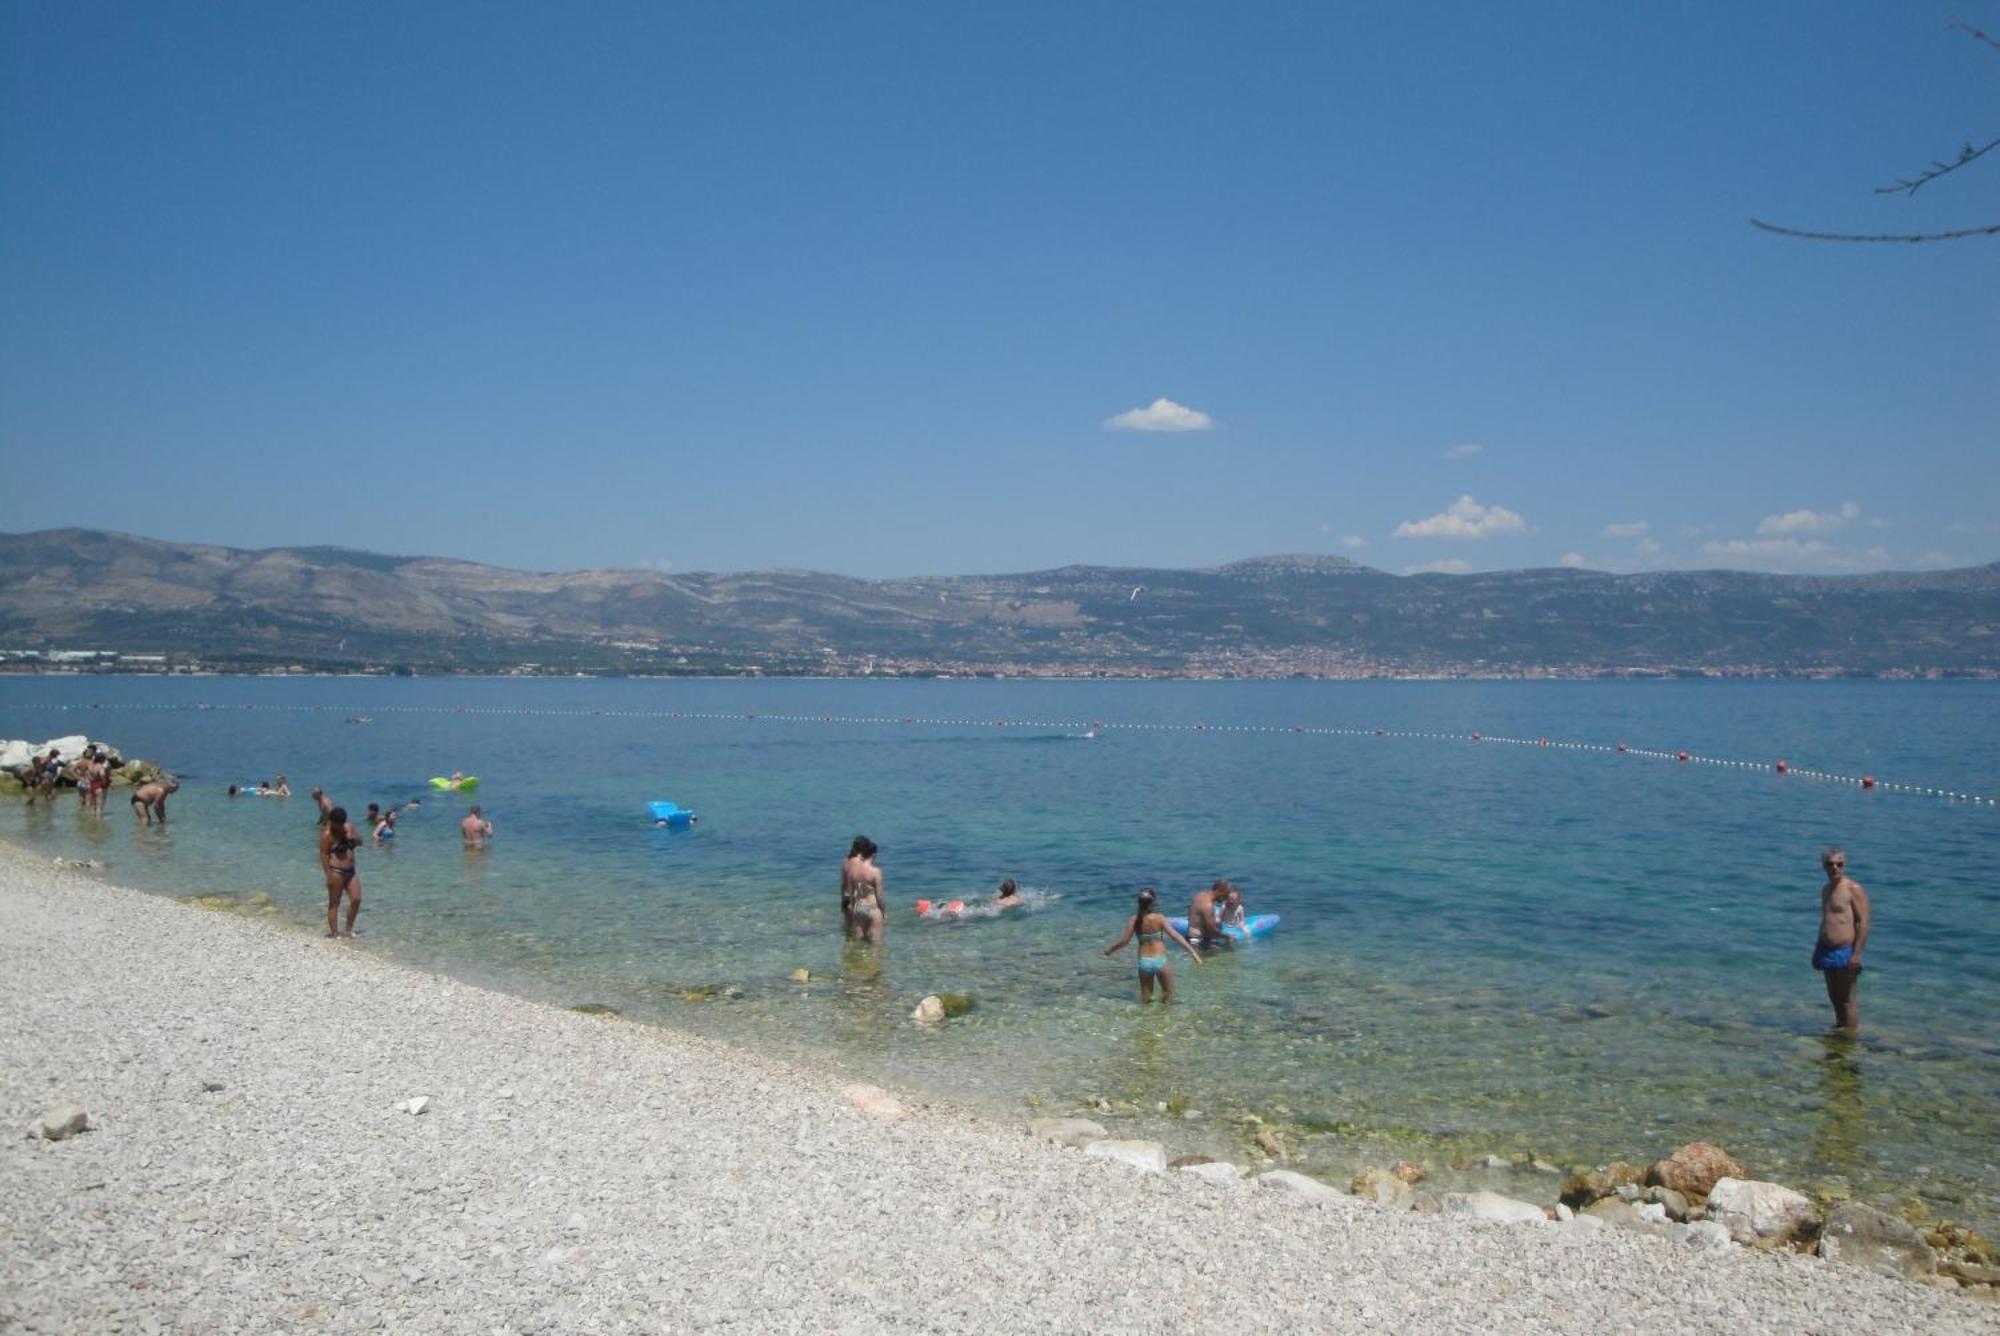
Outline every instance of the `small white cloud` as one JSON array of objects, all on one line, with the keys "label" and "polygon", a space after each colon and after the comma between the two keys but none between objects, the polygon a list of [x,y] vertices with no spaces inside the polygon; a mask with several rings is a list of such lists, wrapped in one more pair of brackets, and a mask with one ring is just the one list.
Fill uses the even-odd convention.
[{"label": "small white cloud", "polygon": [[1947,568],[1958,564],[1949,552],[1934,550],[1925,552],[1916,558],[1916,564],[1922,567]]},{"label": "small white cloud", "polygon": [[1677,531],[1678,535],[1685,538],[1694,538],[1713,531],[1715,525],[1683,525]]},{"label": "small white cloud", "polygon": [[638,568],[661,573],[667,573],[674,569],[675,563],[668,559],[642,559],[636,563]]},{"label": "small white cloud", "polygon": [[1106,419],[1103,424],[1106,430],[1181,433],[1211,430],[1215,422],[1209,414],[1187,407],[1163,397],[1142,408],[1135,408]]},{"label": "small white cloud", "polygon": [[1443,458],[1447,460],[1460,460],[1478,456],[1483,450],[1483,445],[1478,443],[1459,443],[1451,446],[1444,451]]},{"label": "small white cloud", "polygon": [[1352,550],[1359,550],[1368,547],[1368,540],[1363,536],[1350,534],[1340,539],[1342,546]]},{"label": "small white cloud", "polygon": [[1800,533],[1823,533],[1836,531],[1860,516],[1862,510],[1856,503],[1849,501],[1833,512],[1818,512],[1804,508],[1785,513],[1766,516],[1756,527],[1759,535],[1780,535]]},{"label": "small white cloud", "polygon": [[1646,521],[1636,521],[1634,522],[1618,522],[1605,525],[1601,532],[1601,537],[1608,539],[1619,539],[1641,537],[1649,532],[1650,524]]},{"label": "small white cloud", "polygon": [[1460,559],[1443,559],[1404,567],[1403,574],[1410,575],[1430,573],[1460,575],[1469,573],[1471,567],[1467,561]]},{"label": "small white cloud", "polygon": [[1475,540],[1497,535],[1525,532],[1527,524],[1522,515],[1497,505],[1481,505],[1470,494],[1462,496],[1439,514],[1423,520],[1401,522],[1394,531],[1394,536],[1406,538],[1445,538],[1459,540]]},{"label": "small white cloud", "polygon": [[1559,566],[1567,568],[1583,568],[1589,565],[1588,561],[1580,554],[1572,551],[1564,554],[1559,560]]},{"label": "small white cloud", "polygon": [[1634,547],[1635,554],[1641,557],[1649,558],[1659,555],[1663,549],[1660,542],[1648,537],[1640,540]]},{"label": "small white cloud", "polygon": [[1880,568],[1887,560],[1887,551],[1879,546],[1858,550],[1836,546],[1819,539],[1773,538],[1713,540],[1703,545],[1701,551],[1706,556],[1741,568],[1782,573],[1837,573]]}]

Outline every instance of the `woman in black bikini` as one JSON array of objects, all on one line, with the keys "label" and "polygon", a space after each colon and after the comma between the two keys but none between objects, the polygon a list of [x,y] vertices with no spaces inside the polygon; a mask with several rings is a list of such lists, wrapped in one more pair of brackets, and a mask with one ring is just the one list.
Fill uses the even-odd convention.
[{"label": "woman in black bikini", "polygon": [[332,938],[341,935],[338,929],[338,912],[343,894],[347,897],[346,936],[352,937],[363,893],[354,856],[360,840],[344,808],[336,807],[326,814],[326,823],[319,839],[319,852],[328,896],[327,919],[327,935]]}]

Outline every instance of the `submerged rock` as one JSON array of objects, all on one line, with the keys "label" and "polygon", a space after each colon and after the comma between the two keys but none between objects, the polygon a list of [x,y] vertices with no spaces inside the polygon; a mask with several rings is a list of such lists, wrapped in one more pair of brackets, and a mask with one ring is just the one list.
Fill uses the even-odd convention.
[{"label": "submerged rock", "polygon": [[1091,1120],[1078,1118],[1047,1118],[1031,1120],[1029,1127],[1033,1136],[1062,1145],[1079,1147],[1108,1137],[1108,1132],[1102,1125]]},{"label": "submerged rock", "polygon": [[1818,1241],[1819,1256],[1887,1275],[1919,1280],[1936,1272],[1938,1268],[1936,1256],[1921,1234],[1909,1223],[1863,1204],[1848,1202],[1835,1206],[1828,1215]]},{"label": "submerged rock", "polygon": [[1428,1176],[1424,1168],[1410,1161],[1399,1159],[1392,1167],[1390,1171],[1396,1178],[1406,1184],[1413,1186]]},{"label": "submerged rock", "polygon": [[609,1005],[596,1002],[586,1002],[571,1005],[569,1010],[584,1015],[607,1017],[617,1017],[621,1015],[618,1009]]},{"label": "submerged rock", "polygon": [[947,1019],[957,1018],[974,1010],[975,1002],[973,995],[964,993],[945,993],[936,995],[942,1006],[944,1015]]},{"label": "submerged rock", "polygon": [[1812,1201],[1798,1192],[1775,1183],[1725,1176],[1714,1183],[1707,1202],[1708,1218],[1723,1224],[1735,1241],[1747,1244],[1759,1243],[1784,1244],[1811,1238],[1817,1227],[1817,1211]]},{"label": "submerged rock", "polygon": [[942,1024],[946,1019],[945,1008],[940,998],[934,995],[924,997],[909,1018],[918,1025],[933,1025]]},{"label": "submerged rock", "polygon": [[1158,1142],[1145,1140],[1105,1139],[1088,1142],[1083,1148],[1084,1154],[1091,1157],[1115,1160],[1151,1174],[1163,1174],[1168,1166],[1165,1148]]},{"label": "submerged rock", "polygon": [[1397,1204],[1410,1193],[1410,1181],[1402,1178],[1392,1171],[1368,1166],[1355,1175],[1348,1190],[1354,1195],[1381,1205]]},{"label": "submerged rock", "polygon": [[1725,1177],[1748,1181],[1747,1170],[1720,1148],[1704,1142],[1695,1142],[1685,1145],[1668,1157],[1654,1162],[1646,1172],[1645,1183],[1675,1190],[1690,1198],[1707,1197],[1717,1181]]}]

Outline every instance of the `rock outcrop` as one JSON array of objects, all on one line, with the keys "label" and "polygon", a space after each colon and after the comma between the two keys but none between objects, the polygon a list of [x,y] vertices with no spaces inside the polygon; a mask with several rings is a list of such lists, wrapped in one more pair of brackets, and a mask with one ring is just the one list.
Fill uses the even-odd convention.
[{"label": "rock outcrop", "polygon": [[1725,1177],[1715,1182],[1707,1200],[1707,1217],[1724,1225],[1736,1242],[1745,1244],[1786,1245],[1810,1240],[1818,1230],[1818,1214],[1813,1202],[1804,1195],[1776,1183]]}]

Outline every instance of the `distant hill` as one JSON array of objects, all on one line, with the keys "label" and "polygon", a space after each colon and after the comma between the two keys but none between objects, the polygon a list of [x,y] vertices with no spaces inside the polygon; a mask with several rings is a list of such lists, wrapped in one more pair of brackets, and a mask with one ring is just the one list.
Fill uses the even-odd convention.
[{"label": "distant hill", "polygon": [[528,660],[565,669],[652,671],[922,669],[1096,668],[1116,672],[1508,672],[1530,670],[1759,670],[1793,672],[2000,672],[2000,564],[1939,572],[1817,577],[1707,571],[1618,575],[1563,569],[1398,577],[1332,556],[1268,556],[1203,570],[1071,566],[1027,574],[867,580],[803,571],[667,574],[638,570],[524,572],[437,557],[397,557],[325,547],[242,550],[72,529],[0,536],[0,648],[82,648],[195,655],[234,666],[298,662],[319,667],[499,668]]}]

